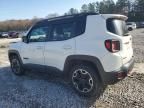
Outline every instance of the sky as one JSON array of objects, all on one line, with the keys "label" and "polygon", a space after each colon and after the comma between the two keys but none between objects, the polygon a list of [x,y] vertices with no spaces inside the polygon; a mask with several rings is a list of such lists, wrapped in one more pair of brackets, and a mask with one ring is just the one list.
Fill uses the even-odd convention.
[{"label": "sky", "polygon": [[[0,21],[2,21],[12,19],[30,19],[34,17],[35,16],[42,18],[43,18],[49,14],[52,13],[57,13],[61,15],[66,12],[71,8],[81,9],[82,4],[87,4],[91,2],[102,1],[100,0],[0,0]],[[113,0],[115,1],[117,0]]]}]

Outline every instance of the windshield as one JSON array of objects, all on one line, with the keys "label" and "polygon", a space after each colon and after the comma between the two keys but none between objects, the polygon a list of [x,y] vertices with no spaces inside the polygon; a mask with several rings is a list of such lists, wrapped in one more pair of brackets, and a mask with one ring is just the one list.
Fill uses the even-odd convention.
[{"label": "windshield", "polygon": [[109,32],[116,34],[120,36],[128,36],[128,30],[126,24],[127,23],[123,20],[119,19],[108,19],[107,22],[107,28]]}]

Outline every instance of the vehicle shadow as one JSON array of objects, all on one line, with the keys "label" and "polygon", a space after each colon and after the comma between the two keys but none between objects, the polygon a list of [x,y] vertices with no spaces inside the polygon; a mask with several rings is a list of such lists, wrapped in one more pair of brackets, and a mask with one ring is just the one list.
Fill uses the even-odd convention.
[{"label": "vehicle shadow", "polygon": [[[4,93],[2,94],[0,92],[0,95],[2,95],[9,96],[7,97],[5,97],[5,101],[9,104],[10,104],[8,99],[12,96],[13,97],[15,97],[15,99],[10,99],[14,101],[13,103],[15,103],[21,105],[26,105],[26,107],[35,107],[39,108],[39,107],[58,108],[72,108],[70,107],[79,108],[83,108],[96,107],[96,100],[99,99],[95,97],[91,98],[80,97],[72,88],[70,84],[66,79],[64,75],[58,72],[55,72],[50,70],[49,72],[31,71],[27,71],[24,76],[15,76],[11,71],[10,67],[3,67],[5,68],[0,68],[0,82],[5,82],[5,86],[3,88],[5,91],[5,95]],[[18,91],[9,91],[6,89],[14,89],[16,86]],[[3,86],[3,83],[0,83],[0,86]],[[1,99],[3,100],[2,96],[0,97],[0,101]],[[20,95],[17,97],[14,94]],[[23,96],[25,96],[24,100],[23,97]],[[9,95],[6,94],[9,93]],[[1,87],[0,90],[1,92]],[[21,98],[21,102],[20,100]]]}]

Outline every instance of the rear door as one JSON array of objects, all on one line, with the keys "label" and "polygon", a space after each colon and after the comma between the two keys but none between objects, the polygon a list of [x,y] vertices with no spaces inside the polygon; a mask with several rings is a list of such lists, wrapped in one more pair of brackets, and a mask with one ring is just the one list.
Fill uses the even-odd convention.
[{"label": "rear door", "polygon": [[52,27],[50,35],[50,39],[47,43],[46,41],[44,54],[45,60],[45,65],[52,67],[54,67],[60,70],[63,70],[64,65],[66,58],[70,55],[74,54],[75,48],[75,39],[73,38],[74,34],[74,22],[72,21],[68,22],[70,21],[65,21],[63,22],[59,21],[50,25],[52,26]]}]

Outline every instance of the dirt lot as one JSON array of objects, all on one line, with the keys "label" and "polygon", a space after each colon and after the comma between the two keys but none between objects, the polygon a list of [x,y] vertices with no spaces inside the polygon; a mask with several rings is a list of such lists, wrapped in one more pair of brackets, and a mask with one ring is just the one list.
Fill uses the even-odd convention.
[{"label": "dirt lot", "polygon": [[0,39],[0,108],[143,108],[144,106],[144,88],[143,90],[144,84],[144,68],[143,70],[144,64],[144,29],[133,30],[135,31],[131,32],[132,36],[133,34],[133,40],[134,54],[136,58],[136,62],[137,62],[133,71],[133,75],[128,77],[122,81],[114,85],[112,85],[108,86],[102,96],[97,100],[93,98],[94,99],[86,99],[78,96],[67,82],[64,81],[62,76],[60,75],[51,74],[43,72],[35,72],[31,71],[27,72],[25,76],[19,77],[13,75],[10,69],[9,64],[7,57],[7,47],[9,42],[18,41],[20,40],[4,39]]}]

